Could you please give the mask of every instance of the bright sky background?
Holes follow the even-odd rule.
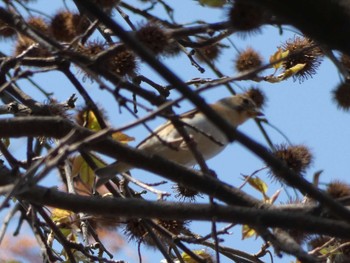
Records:
[[[248,88],[253,85],[262,88],[268,99],[268,103],[264,113],[268,121],[282,130],[293,144],[304,144],[311,148],[314,158],[313,166],[307,172],[307,179],[312,180],[313,173],[319,170],[324,170],[321,179],[321,183],[327,183],[331,180],[336,179],[348,181],[349,171],[349,156],[346,149],[350,146],[349,140],[350,128],[350,113],[338,110],[332,99],[331,92],[341,80],[334,66],[326,59],[314,77],[301,83],[290,80],[277,84],[265,83],[239,82],[240,87]],[[208,162],[211,168],[217,172],[219,178],[236,186],[242,183],[241,174],[247,175],[264,166],[263,162],[238,144],[234,143],[218,156]],[[278,29],[271,26],[265,26],[262,33],[243,38],[233,34],[230,38],[237,47],[242,50],[249,45],[262,54],[266,63],[269,58],[286,39],[294,36],[293,32],[285,30],[283,36],[279,35]],[[194,0],[181,0],[177,1],[167,1],[175,10],[175,18],[178,23],[186,23],[194,20],[193,15],[208,22],[218,22],[225,19],[228,10],[201,8]],[[87,80],[84,85],[92,97],[101,105],[106,107],[110,121],[115,127],[129,123],[133,120],[124,111],[121,115],[112,99],[106,96],[107,92],[101,92],[95,84]],[[71,95],[72,87],[60,73],[52,73],[49,78],[47,74],[38,75],[35,79],[49,90],[55,92],[55,97],[60,101],[67,99]],[[193,67],[186,56],[182,55],[181,59],[172,59],[164,61],[181,79],[185,81],[195,78],[216,78],[209,68],[203,75]],[[258,252],[262,243],[260,239],[257,241],[253,239],[241,241],[241,228],[237,227],[232,230],[233,236],[224,238],[229,246],[251,253]],[[223,54],[217,63],[218,68],[225,74],[229,76],[235,76],[233,61],[237,54],[233,48]],[[62,7],[62,1],[49,1],[39,0],[32,5],[50,15]],[[261,143],[266,144],[255,123],[251,121],[241,126],[240,130]],[[230,95],[224,86],[219,88],[203,93],[208,102],[214,102],[218,99]],[[129,262],[137,262],[136,253],[132,244],[114,259],[124,259]],[[153,250],[142,247],[142,252],[145,256],[144,262],[158,262],[164,257]],[[141,65],[139,72],[160,84],[168,84],[145,65]],[[135,145],[148,133],[143,127],[127,131],[127,134],[135,137],[136,141],[131,144]],[[286,143],[285,139],[272,128],[264,126],[274,143]],[[268,194],[272,195],[281,185],[271,182],[264,171],[258,175],[270,185]],[[203,234],[208,234],[210,230],[209,224],[195,222],[193,230]],[[145,172],[135,171],[133,174],[140,179],[149,182],[161,181],[159,178],[145,176]],[[9,42],[1,42],[0,50],[8,54],[14,49]],[[20,151],[23,141],[19,140],[11,145],[11,150]],[[184,102],[178,112],[183,112],[193,107],[188,103]],[[145,20],[140,17],[131,16],[132,23],[138,24]],[[153,128],[164,121],[156,120],[150,123]],[[249,192],[260,198],[259,194],[251,188],[245,188]],[[26,93],[33,94],[33,86],[27,85]],[[126,25],[115,11],[114,17],[124,25]],[[286,196],[283,191],[277,203],[285,200]],[[127,1],[141,7],[141,3],[137,0]],[[290,258],[285,257],[277,262],[291,262]],[[178,94],[174,91],[170,98],[177,98]],[[272,69],[262,73],[265,75],[272,74]],[[155,14],[165,13],[160,8]],[[224,45],[230,45],[229,41],[223,40]],[[79,99],[77,104],[82,104],[83,100]],[[169,190],[170,183],[164,189]],[[227,260],[222,256],[222,263]],[[45,182],[52,185],[52,181]],[[66,1],[69,6],[71,1]]]

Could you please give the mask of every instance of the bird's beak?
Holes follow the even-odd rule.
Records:
[[[260,111],[258,110],[254,110],[250,111],[251,118],[252,117],[256,118],[254,117],[261,117],[265,115]]]

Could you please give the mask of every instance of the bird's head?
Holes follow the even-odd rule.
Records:
[[[235,95],[230,97],[224,98],[219,101],[218,102],[219,105],[223,106],[232,112],[228,114],[232,115],[230,116],[222,116],[227,118],[235,125],[237,125],[241,124],[250,118],[254,118],[263,115],[252,99],[248,96],[244,94],[238,94],[240,95]]]

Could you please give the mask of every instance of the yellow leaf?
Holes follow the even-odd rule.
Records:
[[[90,167],[85,161],[83,161],[79,171],[80,177],[83,183],[91,187],[92,187],[95,181],[95,174],[93,170]]]
[[[90,110],[83,112],[83,116],[84,126],[85,127],[94,131],[99,131],[101,130],[101,126],[100,126],[96,117],[93,111]],[[121,132],[116,132],[112,134],[112,138],[117,141],[124,143],[126,143],[135,139]]]
[[[209,260],[212,259],[212,256],[205,250],[192,250],[193,253],[203,258],[205,262],[214,262]],[[187,263],[194,263],[198,261],[196,260],[195,260],[190,256],[186,253],[185,252],[181,254],[183,261]]]
[[[258,177],[250,176],[252,177],[246,176],[244,176],[245,180],[246,178],[249,185],[250,185],[257,190],[263,194],[267,194],[266,193],[268,189],[268,188],[267,184]]]
[[[75,177],[79,175],[82,181],[82,182],[91,187],[93,186],[95,179],[95,175],[94,170],[90,168],[88,164],[81,155],[77,155],[79,156],[74,157],[72,165],[72,177]],[[90,157],[95,164],[98,168],[106,167],[106,163],[96,156],[92,154],[89,154]]]
[[[247,239],[245,238],[249,238],[255,235],[256,235],[256,234],[255,230],[251,228],[247,225],[243,225],[242,228],[242,240]]]
[[[71,217],[74,213],[70,211],[57,208],[55,208],[54,210],[53,208],[51,215],[51,219],[56,223],[70,223],[72,221],[72,217]]]
[[[276,70],[281,67],[283,62],[282,59],[286,58],[288,56],[289,52],[289,50],[283,51],[280,47],[277,52],[273,54],[270,58],[270,63],[273,64],[273,68],[277,69]],[[282,60],[281,61],[274,64],[273,63],[280,60]]]
[[[224,6],[224,5],[226,2],[226,0],[199,0],[199,2],[202,6],[203,5],[211,7],[220,7]]]
[[[134,137],[131,137],[121,132],[116,132],[112,134],[112,137],[113,139],[122,143],[127,143],[134,140]]]
[[[284,80],[294,75],[300,71],[303,70],[306,65],[305,63],[303,64],[297,64],[294,66],[288,69],[278,77],[282,76],[282,80]]]
[[[94,131],[98,131],[102,129],[101,128],[93,111],[89,110],[88,110],[83,113],[84,127],[85,125],[85,127]]]
[[[81,168],[82,167],[84,162],[85,162],[83,158],[79,155],[79,156],[74,157],[72,164],[72,169],[71,173],[72,173],[71,175],[73,178],[79,175]]]

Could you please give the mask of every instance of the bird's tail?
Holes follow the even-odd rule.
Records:
[[[98,186],[99,186],[105,183],[112,178],[117,174],[123,173],[128,171],[133,168],[132,166],[126,163],[122,162],[116,162],[101,168],[97,169],[96,168],[95,173],[99,178],[97,185]]]

